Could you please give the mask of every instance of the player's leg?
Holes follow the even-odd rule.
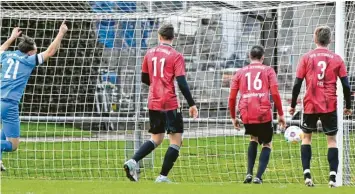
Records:
[[[163,164],[161,170],[160,175],[157,177],[156,182],[171,182],[167,177],[171,169],[173,168],[174,164],[178,158],[181,145],[182,145],[182,133],[171,133],[170,135],[169,133],[170,144],[165,154]]]
[[[130,160],[126,161],[124,165],[124,170],[125,168],[127,178],[128,178],[132,181],[138,181],[137,168],[137,163],[150,153],[157,147],[161,144],[164,138],[165,132],[164,124],[164,120],[162,117],[162,113],[159,111],[154,111],[150,110],[149,112],[150,122],[150,127],[151,127],[149,131],[152,135],[151,134],[151,139],[145,142],[134,155]]]
[[[247,176],[245,180],[244,179],[244,183],[251,183],[253,174],[253,169],[254,167],[257,154],[258,142],[258,137],[251,135],[251,136],[248,148],[248,159],[247,172]]]
[[[251,135],[250,138],[250,140],[248,148],[248,153],[247,170],[247,175],[243,183],[250,183],[252,182],[253,170],[254,167],[257,154],[258,142],[258,137]],[[250,131],[249,133],[251,133]]]
[[[259,124],[258,137],[259,141],[262,145],[263,146],[259,157],[259,163],[258,170],[256,176],[256,177],[253,181],[253,183],[257,184],[261,184],[262,182],[262,176],[264,173],[268,165],[270,157],[272,143],[273,131],[272,122],[268,122],[268,123]]]
[[[6,140],[6,136],[4,131],[1,129],[0,140]]]
[[[312,156],[312,150],[311,146],[312,136],[312,132],[316,130],[317,128],[317,124],[319,117],[317,114],[304,114],[303,120],[303,124],[301,126],[302,131],[303,129],[304,136],[302,140],[301,151],[301,158],[305,183],[306,186],[313,187],[314,185],[311,177],[310,164]]]
[[[322,114],[320,118],[321,119],[324,133],[327,135],[328,151],[328,160],[330,173],[329,178],[329,186],[332,187],[336,187],[336,177],[339,163],[338,152],[336,137],[337,131],[338,131],[337,122],[337,115],[336,111],[331,113]]]
[[[145,142],[134,155],[132,158],[134,160],[137,162],[138,162],[153,151],[153,150],[161,144],[164,138],[165,134],[166,133],[160,133],[158,134],[151,134],[151,139]]]
[[[338,151],[336,139],[336,135],[327,135],[328,148],[328,152],[327,156],[329,165],[330,172],[329,177],[329,186],[332,187],[336,187],[336,179],[337,171],[339,164]]]
[[[5,170],[2,160],[2,153],[5,152],[11,152],[16,151],[19,145],[20,141],[20,126],[19,117],[18,104],[14,103],[9,103],[1,101],[1,118],[2,122],[1,141],[0,145],[1,151],[1,161],[0,159],[1,166],[1,170]]]
[[[20,126],[19,122],[11,123],[10,124],[3,122],[3,131],[5,135],[5,140],[3,140],[3,137],[2,137],[0,145],[1,149],[1,153],[0,164],[1,171],[5,171],[6,169],[2,161],[2,153],[5,152],[11,152],[16,151],[19,145],[20,141],[19,136]]]
[[[183,120],[182,115],[179,109],[175,110],[167,111],[165,116],[167,122],[166,123],[167,133],[169,134],[170,144],[166,152],[161,170],[160,175],[157,177],[156,182],[171,182],[167,177],[170,171],[173,167],[179,155],[180,148],[182,144],[183,124]]]
[[[0,171],[6,171],[6,169],[4,165],[3,166],[2,157],[2,150],[0,150],[1,151],[0,154]],[[6,140],[6,138],[5,134],[3,130],[1,130],[0,136],[0,140]]]

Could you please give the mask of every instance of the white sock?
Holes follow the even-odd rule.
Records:
[[[304,169],[304,174],[309,173],[310,173],[310,169],[306,169],[305,171]]]
[[[335,175],[336,177],[337,173],[335,171],[331,171],[330,174],[331,175]]]
[[[161,175],[159,176],[162,178],[167,178],[167,176]]]

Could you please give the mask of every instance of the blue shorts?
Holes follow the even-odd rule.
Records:
[[[4,99],[2,99],[1,102],[1,110],[0,114],[2,126],[2,130],[7,138],[16,138],[20,137],[20,128],[19,109],[19,103],[16,101]]]

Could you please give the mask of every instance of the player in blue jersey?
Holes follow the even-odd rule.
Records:
[[[39,65],[46,61],[56,53],[64,36],[68,29],[65,23],[63,22],[55,39],[45,51],[37,55],[37,48],[34,40],[26,36],[22,36],[16,51],[6,51],[10,46],[21,34],[21,30],[17,27],[13,29],[11,36],[7,41],[0,46],[0,64],[2,64],[1,75],[1,86],[0,90],[1,100],[1,110],[0,114],[2,127],[1,132],[1,143],[0,147],[1,151],[0,156],[0,165],[1,171],[6,171],[1,159],[3,152],[11,152],[16,150],[19,145],[20,130],[19,109],[19,103],[22,97],[23,93],[33,69],[38,65]]]

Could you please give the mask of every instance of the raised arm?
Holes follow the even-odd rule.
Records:
[[[65,23],[65,21],[64,20],[60,27],[59,31],[55,39],[54,40],[47,49],[47,50],[39,54],[43,55],[42,56],[44,61],[47,61],[50,57],[54,56],[59,47],[62,40],[64,36],[68,29]]]
[[[17,38],[21,35],[22,31],[21,32],[19,27],[15,27],[13,30],[10,38],[0,46],[0,53],[1,53],[7,50],[16,39]]]

